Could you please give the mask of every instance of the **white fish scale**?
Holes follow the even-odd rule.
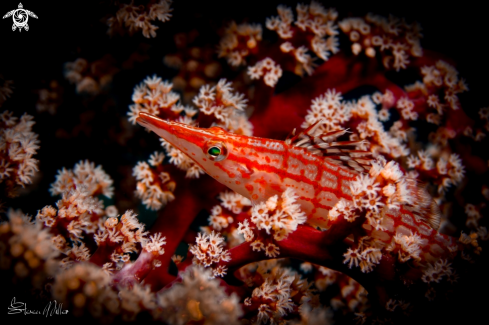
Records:
[[[322,187],[335,188],[337,187],[337,177],[333,174],[326,171],[322,171],[322,176],[319,183]]]

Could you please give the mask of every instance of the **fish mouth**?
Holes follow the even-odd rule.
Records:
[[[163,125],[168,126],[169,123],[153,115],[142,112],[141,112],[136,119],[136,122],[140,125],[144,127],[148,128],[154,131],[154,128],[157,128],[162,126]]]
[[[178,144],[178,136],[176,136],[175,131],[179,128],[175,124],[177,123],[173,122],[167,121],[156,116],[146,113],[141,112],[136,119],[136,122],[140,125],[152,131],[162,138],[169,142],[174,146]]]
[[[151,114],[141,112],[136,119],[136,122],[140,125],[152,131],[180,150],[189,149],[189,144],[193,144],[202,148],[209,138],[210,133],[204,129],[200,129],[186,124],[172,121],[167,121]]]

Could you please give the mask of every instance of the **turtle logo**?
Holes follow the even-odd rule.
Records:
[[[18,8],[8,12],[8,13],[3,16],[3,20],[4,19],[11,16],[13,17],[13,21],[12,30],[15,31],[18,27],[19,33],[24,27],[27,32],[29,29],[29,27],[27,23],[28,21],[28,17],[30,16],[37,19],[38,17],[32,12],[28,10],[23,9],[23,5],[19,2]]]

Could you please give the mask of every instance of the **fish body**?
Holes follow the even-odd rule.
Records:
[[[265,201],[271,196],[282,193],[288,188],[292,188],[298,197],[297,201],[308,217],[308,223],[315,226],[327,228],[328,212],[341,198],[351,201],[351,193],[349,187],[349,182],[357,177],[358,173],[351,169],[339,165],[302,147],[294,146],[283,141],[234,134],[217,127],[203,129],[176,122],[166,121],[142,112],[137,119],[138,123],[150,129],[194,160],[207,174],[236,192],[250,199],[253,204]]]
[[[352,142],[326,142],[319,145],[303,145],[308,141],[304,137],[294,145],[291,140],[282,141],[234,134],[217,127],[203,129],[176,122],[166,121],[145,113],[140,113],[137,122],[153,131],[172,145],[191,157],[207,174],[236,192],[250,199],[253,205],[262,202],[275,195],[280,195],[288,188],[292,188],[298,197],[297,201],[307,216],[307,224],[325,229],[329,228],[328,219],[329,211],[342,199],[353,202],[351,182],[357,180],[360,172],[360,165],[365,165],[366,159],[349,157],[363,153],[359,151],[337,149]],[[456,239],[438,232],[440,221],[440,213],[438,207],[426,190],[419,186],[412,178],[409,182],[410,193],[415,197],[412,204],[402,205],[397,209],[389,209],[386,205],[377,213],[381,220],[379,229],[366,221],[362,226],[367,236],[375,240],[378,246],[389,250],[397,250],[404,260],[412,257],[403,255],[413,254],[417,261],[433,263],[439,259],[451,256],[457,249]],[[394,248],[400,245],[400,241],[407,241],[416,239],[416,245],[405,248]],[[316,148],[325,149],[331,156],[322,156]],[[341,162],[346,162],[349,167],[345,167]]]

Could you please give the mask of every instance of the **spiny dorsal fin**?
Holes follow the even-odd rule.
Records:
[[[340,129],[321,133],[316,135],[318,127],[322,124],[321,119],[303,131],[296,135],[296,130],[295,128],[285,141],[288,145],[304,148],[316,155],[323,156],[336,163],[352,169],[358,172],[367,172],[370,168],[371,163],[374,159],[370,151],[356,150],[357,146],[367,143],[367,140],[357,141],[336,141],[337,138],[349,132],[348,130]]]
[[[428,222],[431,226],[433,229],[437,230],[440,228],[441,222],[441,212],[439,207],[435,200],[432,200],[430,208],[431,208],[430,214],[428,218]]]
[[[418,217],[419,217],[431,226],[433,229],[438,230],[440,226],[441,222],[441,212],[438,205],[426,189],[428,185],[427,183],[421,182],[419,180],[410,178],[406,178],[408,185],[415,196],[414,203],[412,207],[413,212],[417,212]]]

